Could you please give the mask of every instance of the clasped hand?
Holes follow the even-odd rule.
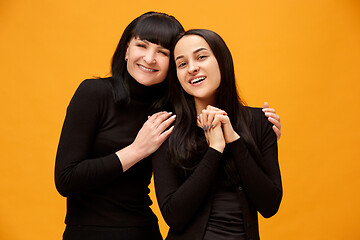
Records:
[[[197,118],[197,123],[199,127],[202,127],[205,133],[205,136],[209,146],[221,152],[223,152],[226,144],[232,142],[236,140],[240,137],[234,130],[227,114],[224,110],[208,105],[206,109],[203,109],[201,113]]]

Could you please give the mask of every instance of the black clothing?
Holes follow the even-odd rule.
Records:
[[[65,231],[63,235],[63,240],[104,240],[102,239],[111,240],[124,240],[122,239],[130,240],[139,240],[144,239],[157,240],[161,240],[163,239],[158,229],[152,226],[131,227],[113,228],[105,227],[83,226],[67,226]]]
[[[170,228],[167,238],[169,240],[187,239],[198,240],[203,239],[207,228],[211,233],[214,218],[220,218],[213,212],[209,221],[212,205],[217,204],[217,200],[213,202],[214,196],[220,189],[216,188],[217,176],[223,170],[221,163],[232,157],[236,163],[236,167],[241,177],[241,183],[232,187],[236,189],[238,205],[241,209],[241,216],[237,217],[238,224],[243,225],[239,227],[239,233],[245,228],[245,239],[259,239],[257,212],[261,213],[264,217],[270,217],[276,213],[280,204],[282,196],[282,188],[280,172],[278,163],[277,140],[271,124],[264,115],[261,109],[249,108],[252,115],[250,130],[255,142],[261,153],[263,158],[265,169],[260,167],[247,147],[242,137],[226,146],[223,154],[209,147],[194,171],[185,178],[179,175],[179,170],[170,160],[167,153],[168,141],[163,144],[155,154],[153,158],[153,167],[157,199],[163,216]],[[230,189],[225,199],[229,200],[232,196]],[[224,211],[223,206],[216,206],[215,211],[219,210]]]
[[[150,113],[150,107],[156,98],[162,95],[163,87],[159,85],[148,87],[141,85],[132,79],[130,86],[131,100],[129,104],[120,106],[115,104],[110,79],[107,79],[88,79],[81,83],[69,104],[61,135],[56,159],[55,172],[55,182],[59,193],[67,198],[67,212],[65,223],[69,226],[85,226],[91,230],[91,226],[102,227],[129,227],[129,231],[139,231],[140,227],[152,227],[159,233],[156,216],[149,207],[152,203],[148,195],[149,191],[148,187],[152,174],[151,161],[149,157],[140,161],[124,173],[121,163],[115,152],[131,144]]]
[[[219,185],[214,187],[214,192],[212,196],[212,203],[211,210],[208,221],[205,231],[203,240],[245,240],[245,230],[242,213],[242,208],[238,199],[238,194],[234,186],[229,186],[222,184],[220,185],[214,182],[215,185]],[[217,176],[216,179],[222,183],[221,178],[223,176]]]

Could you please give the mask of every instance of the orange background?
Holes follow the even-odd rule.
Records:
[[[265,240],[360,239],[359,225],[360,203],[359,157],[360,151],[358,144],[360,137],[359,121],[360,99],[360,2],[356,0],[257,0],[253,1],[237,0],[228,1],[190,0],[175,1],[161,0],[135,0],[133,5],[116,0],[108,1],[71,0],[55,1],[26,0],[1,0],[0,5],[0,66],[1,90],[0,146],[1,156],[0,179],[0,239],[9,240],[32,239],[40,240],[60,239],[64,229],[65,199],[58,194],[54,186],[53,173],[57,145],[67,105],[76,88],[83,79],[95,76],[106,76],[109,71],[110,60],[123,30],[132,19],[149,10],[162,11],[176,16],[186,28],[208,28],[216,31],[224,38],[233,54],[238,82],[243,96],[251,106],[261,106],[266,99],[275,108],[282,118],[283,134],[279,144],[279,157],[283,179],[284,197],[278,214],[269,219],[260,219],[261,238]],[[159,217],[162,233],[166,233],[167,228],[162,219],[155,203],[153,207]]]

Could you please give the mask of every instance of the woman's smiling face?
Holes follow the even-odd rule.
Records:
[[[218,63],[208,43],[201,37],[197,35],[186,35],[179,40],[176,45],[174,51],[174,55],[176,64],[177,74],[180,84],[187,93],[195,97],[195,99],[201,99],[213,101],[215,99],[217,90],[220,85],[221,79],[221,75]]]
[[[170,51],[160,45],[152,43],[146,40],[142,40],[138,38],[132,38],[129,43],[128,47],[126,51],[125,58],[127,61],[127,69],[129,73],[136,81],[145,86],[149,86],[160,83],[164,81],[167,75],[169,66],[169,61]]]

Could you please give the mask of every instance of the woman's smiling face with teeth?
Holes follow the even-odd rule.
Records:
[[[160,45],[152,43],[146,40],[142,40],[138,38],[132,38],[129,43],[125,56],[127,60],[127,69],[130,75],[138,82],[146,86],[149,86],[160,83],[165,80],[168,72],[170,51]]]
[[[179,40],[176,45],[174,51],[178,79],[181,85],[186,92],[196,98],[212,98],[216,96],[216,92],[219,86],[220,86],[221,78],[220,70],[216,59],[211,49],[206,41],[201,37],[197,35],[186,35]]]

